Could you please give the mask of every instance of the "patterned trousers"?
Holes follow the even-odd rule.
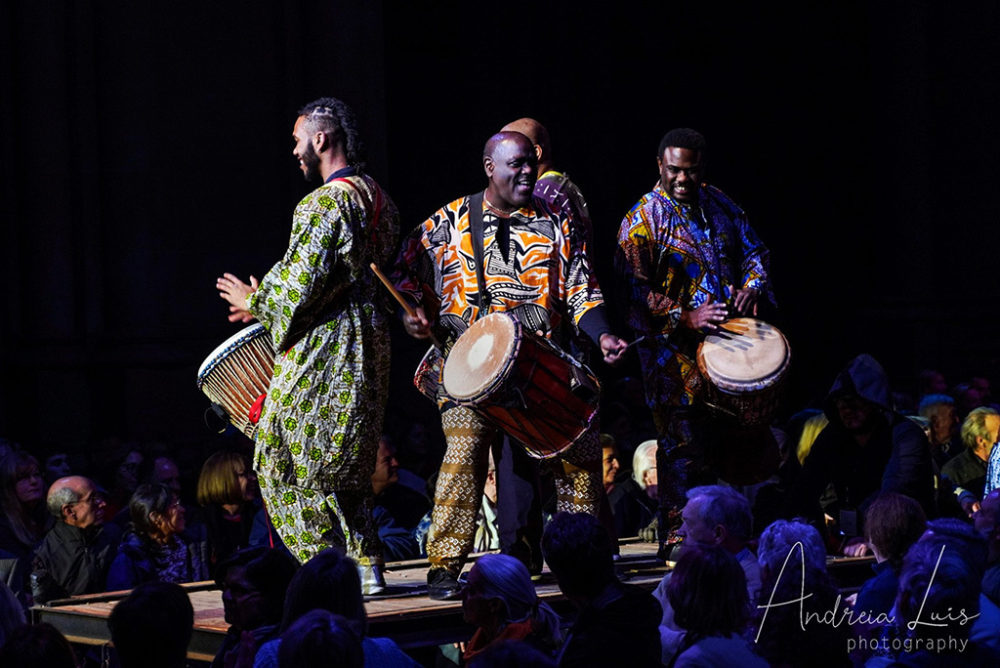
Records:
[[[331,546],[341,548],[361,566],[383,563],[377,529],[372,520],[373,494],[371,487],[360,490],[351,489],[325,492],[291,485],[276,479],[260,476],[259,482],[263,499],[272,524],[286,546],[301,563],[305,563],[319,552]]]
[[[445,568],[457,576],[472,548],[477,514],[482,499],[490,448],[502,438],[502,431],[467,407],[453,407],[442,412],[442,426],[446,441],[446,451],[437,482],[427,547],[428,559],[432,568]],[[596,429],[592,429],[554,462],[554,468],[558,511],[582,512],[597,516],[604,491],[602,477],[601,446]]]

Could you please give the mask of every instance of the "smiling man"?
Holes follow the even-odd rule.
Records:
[[[660,501],[659,536],[662,557],[666,557],[670,547],[678,541],[676,533],[688,485],[713,483],[719,475],[707,469],[706,456],[709,441],[725,438],[712,435],[716,423],[701,400],[702,378],[696,363],[696,351],[705,334],[716,330],[719,324],[736,315],[756,315],[762,298],[772,301],[767,274],[768,251],[750,226],[742,209],[717,188],[704,183],[707,154],[705,138],[693,129],[680,128],[669,131],[661,140],[657,155],[659,182],[625,216],[619,230],[616,266],[629,290],[628,320],[637,337],[645,337],[637,346],[647,400],[659,434],[658,469]]]
[[[404,243],[394,278],[398,288],[416,305],[415,315],[403,317],[409,335],[426,340],[432,331],[447,349],[475,321],[491,312],[511,312],[528,330],[539,331],[554,341],[561,342],[568,327],[583,331],[598,345],[606,361],[617,361],[627,344],[612,334],[603,313],[603,298],[592,273],[583,238],[571,233],[573,222],[569,215],[533,198],[537,158],[531,140],[517,132],[501,132],[488,139],[483,152],[483,166],[488,182],[485,192],[455,200],[433,214]],[[448,448],[437,484],[427,550],[431,568],[427,578],[432,599],[456,598],[459,593],[457,577],[473,543],[476,513],[479,507],[487,471],[489,450],[502,436],[501,431],[472,410],[452,403],[440,390],[437,398]],[[559,510],[596,514],[603,494],[601,450],[596,429],[591,429],[561,456],[563,461],[555,468]]]

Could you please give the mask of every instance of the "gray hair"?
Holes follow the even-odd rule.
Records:
[[[656,467],[656,454],[658,443],[655,439],[645,441],[638,446],[634,452],[632,465],[633,471],[632,476],[642,489],[646,488],[643,478],[646,471]]]
[[[688,500],[703,496],[707,501],[700,505],[700,519],[707,527],[723,526],[729,535],[743,539],[748,539],[752,534],[752,514],[749,502],[745,496],[731,487],[720,485],[708,485],[692,488],[687,493]]]
[[[791,560],[799,556],[796,548],[800,546],[806,569],[826,572],[826,549],[817,528],[798,520],[777,520],[766,528],[761,535],[757,547],[759,565],[773,573],[779,572],[787,560],[795,567],[795,562]]]
[[[533,619],[549,633],[557,646],[561,638],[559,617],[549,605],[539,599],[528,570],[520,560],[505,554],[486,554],[478,558],[473,567],[481,577],[482,594],[484,598],[495,598],[503,601],[507,610],[507,618],[504,623],[518,622]]]
[[[64,485],[47,496],[46,504],[49,511],[52,515],[58,519],[62,519],[62,510],[63,506],[77,503],[81,499],[80,495],[68,485]]]

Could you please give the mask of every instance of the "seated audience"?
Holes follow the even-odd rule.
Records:
[[[187,593],[180,585],[170,582],[151,581],[140,584],[114,607],[108,619],[108,625],[115,650],[122,668],[183,668],[187,665],[186,658],[187,650],[193,631],[194,611]]]
[[[961,439],[965,446],[964,450],[948,461],[942,468],[941,472],[954,486],[954,492],[963,510],[969,517],[976,510],[983,496],[987,475],[987,463],[994,445],[1000,432],[1000,413],[989,407],[980,407],[971,411],[962,423],[961,430]]]
[[[661,657],[658,626],[662,613],[660,606],[650,593],[636,586],[621,583],[614,574],[614,544],[606,529],[592,515],[560,512],[554,517],[545,529],[542,541],[543,554],[563,593],[578,608],[579,613],[561,649],[557,663],[561,666],[606,665],[657,665]]]
[[[747,632],[750,615],[750,606],[743,569],[729,550],[719,547],[694,544],[686,547],[677,563],[667,589],[667,596],[674,613],[674,621],[683,631],[683,638],[675,652],[670,654],[664,649],[663,663],[678,668],[689,666],[735,665],[766,668],[767,663],[751,651],[748,641],[743,634]]]
[[[989,492],[984,498],[974,518],[974,528],[987,540],[987,559],[986,566],[982,581],[982,593],[1000,607],[1000,511],[1000,489],[996,489]]]
[[[230,626],[212,664],[212,668],[250,668],[257,651],[261,645],[277,637],[287,589],[300,564],[287,551],[261,547],[251,547],[235,552],[216,567],[216,581],[222,589],[222,598],[225,620]]]
[[[143,484],[137,489],[129,503],[131,526],[124,536],[117,555],[110,568],[107,585],[109,591],[128,589],[145,582],[156,581],[180,583],[207,580],[206,545],[186,541],[181,535],[185,527],[185,517],[179,498],[165,486],[158,484]]]
[[[24,625],[12,631],[0,649],[0,666],[7,668],[76,668],[77,664],[76,657],[70,644],[62,633],[49,623],[41,623],[32,625]]]
[[[384,435],[379,442],[374,472],[371,478],[375,502],[372,515],[383,547],[383,556],[386,561],[400,561],[419,557],[419,548],[411,530],[401,525],[390,507],[385,506],[386,502],[391,502],[388,491],[396,486],[399,480],[397,469],[399,465],[395,455],[395,450]]]
[[[527,643],[513,640],[507,640],[494,643],[472,658],[466,665],[470,668],[555,668],[554,659],[550,656]]]
[[[0,578],[7,583],[24,605],[30,604],[30,592],[29,577],[31,570],[31,556],[35,547],[52,525],[54,520],[47,513],[44,501],[45,489],[38,462],[33,456],[23,450],[12,448],[0,460],[0,535],[0,553],[7,553],[0,561]]]
[[[261,512],[261,504],[255,475],[245,455],[232,451],[220,451],[209,456],[202,466],[197,485],[196,498],[201,510],[198,514],[205,527],[213,566],[225,560],[235,552],[251,545],[251,534],[257,513]]]
[[[308,612],[296,621],[282,636],[278,665],[282,668],[327,668],[331,666],[346,668],[361,668],[366,665],[361,639],[351,622],[341,616],[322,609],[318,609]]]
[[[928,424],[928,435],[931,448],[932,458],[939,470],[952,458],[961,452],[963,445],[959,427],[960,421],[953,398],[943,393],[925,395],[920,401],[916,411],[919,417],[926,419]]]
[[[826,552],[823,540],[816,528],[801,521],[778,520],[767,527],[760,536],[757,549],[761,575],[761,589],[754,617],[756,628],[754,651],[772,665],[790,668],[838,667],[851,665],[848,656],[848,625],[833,626],[822,620],[828,610],[837,610],[840,599],[838,588],[826,570]],[[803,590],[810,595],[800,604],[789,604],[800,600]]]
[[[35,604],[42,604],[55,599],[104,591],[110,565],[117,553],[121,533],[117,526],[105,523],[104,510],[105,504],[93,481],[80,475],[57,479],[50,488],[47,497],[47,508],[56,521],[34,552],[31,588]]]
[[[119,522],[120,513],[127,513],[129,502],[140,483],[140,470],[145,458],[140,448],[133,444],[116,445],[104,459],[109,464],[109,469],[97,479],[110,488],[106,498],[107,506],[105,512],[109,522],[113,520],[123,525],[127,525],[127,517],[123,514]]]
[[[0,647],[2,647],[6,640],[13,631],[13,630],[26,623],[25,611],[21,603],[14,594],[6,583],[0,582]]]
[[[647,540],[645,533],[652,537],[647,539],[655,542],[655,526],[653,522],[656,517],[658,507],[655,460],[657,444],[656,440],[648,440],[637,446],[632,459],[632,474],[626,480],[616,483],[607,496],[613,514],[616,531],[619,537],[640,536]]]
[[[748,600],[751,605],[755,604],[761,587],[761,577],[757,557],[747,548],[752,532],[752,518],[750,506],[746,498],[734,489],[720,485],[694,487],[687,492],[688,501],[682,510],[682,523],[677,535],[682,538],[680,553],[691,546],[702,547],[721,547],[734,556],[744,572]],[[683,629],[677,624],[667,591],[674,572],[668,572],[653,593],[663,608],[660,631],[665,656],[674,656],[684,636]]]
[[[367,635],[366,623],[367,619],[362,596],[360,579],[356,563],[335,548],[329,548],[322,551],[300,567],[290,584],[286,596],[281,625],[282,632],[286,631],[301,617],[310,611],[320,609],[342,616],[355,627],[360,637],[364,654],[364,665],[368,668],[376,668],[382,666],[418,666],[415,662],[408,656],[389,638],[374,638]],[[279,665],[279,654],[283,637],[266,643],[258,650],[253,668],[274,668]]]
[[[859,355],[836,378],[827,397],[824,409],[831,422],[818,436],[805,462],[792,494],[793,507],[804,514],[818,526],[825,529],[824,512],[837,520],[840,531],[850,539],[845,547],[849,550],[863,543],[862,519],[869,503],[879,491],[898,492],[916,499],[929,514],[934,508],[933,473],[928,442],[922,430],[910,420],[894,412],[889,405],[889,384],[884,370],[870,355]],[[825,489],[832,484],[837,498],[822,508],[820,501]]]
[[[552,657],[561,644],[560,619],[548,604],[538,598],[527,567],[517,558],[502,554],[485,554],[477,560],[468,574],[467,586],[463,592],[463,609],[465,621],[478,628],[466,646],[463,657],[467,662],[493,645],[509,640],[525,641]]]

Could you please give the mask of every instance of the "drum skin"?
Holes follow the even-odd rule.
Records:
[[[600,394],[599,382],[591,371],[547,340],[523,328],[516,318],[507,313],[494,313],[475,322],[455,343],[445,363],[443,377],[444,390],[456,403],[471,408],[520,442],[531,456],[541,459],[553,458],[570,447],[587,432],[597,412]]]
[[[768,424],[773,417],[781,397],[781,392],[791,358],[790,348],[785,337],[776,327],[755,318],[733,318],[721,324],[718,331],[708,335],[698,348],[697,361],[699,369],[705,381],[705,399],[709,406],[736,419],[740,425],[748,427]]]
[[[267,393],[273,372],[275,355],[267,330],[259,323],[245,328],[228,339],[215,349],[203,362],[197,375],[197,385],[212,402],[222,407],[232,424],[253,440],[257,428],[256,421],[250,414],[260,403]]]

